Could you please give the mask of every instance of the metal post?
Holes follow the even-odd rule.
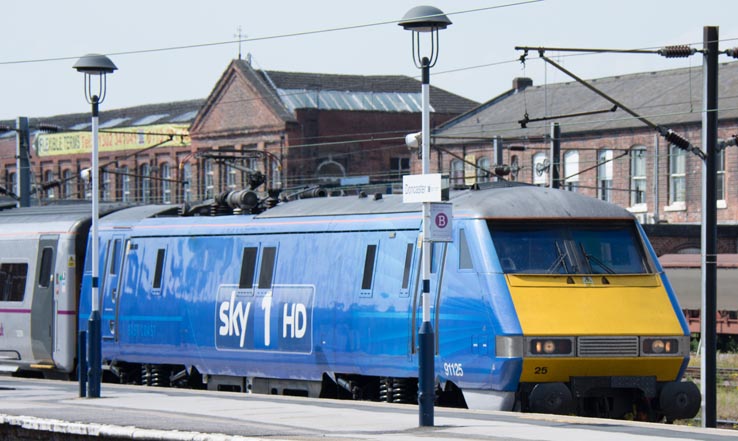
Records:
[[[702,172],[702,242],[701,246],[702,260],[702,309],[701,328],[703,348],[701,369],[702,387],[702,427],[716,427],[716,331],[717,229],[717,198],[716,185],[717,160],[718,88],[718,27],[706,26],[703,33],[704,57],[703,61],[704,89],[704,105],[702,123],[702,143],[705,155]]]
[[[550,154],[551,158],[550,167],[550,188],[556,189],[560,188],[560,175],[559,171],[560,167],[560,127],[558,123],[554,122],[551,125],[551,150]]]
[[[77,351],[78,365],[79,397],[83,398],[87,396],[87,379],[88,375],[87,368],[87,332],[83,330],[78,332],[78,346]]]
[[[418,393],[419,413],[419,426],[434,426],[435,379],[434,356],[434,333],[431,322],[430,305],[430,256],[432,244],[429,240],[430,228],[430,202],[423,202],[422,208],[423,224],[422,277],[422,323],[418,333],[419,377]],[[422,175],[429,174],[430,158],[430,124],[429,87],[430,63],[428,57],[423,57],[422,63]]]
[[[98,200],[99,196],[98,173],[98,111],[99,97],[95,94],[92,99],[92,162],[90,172],[92,184],[92,208],[91,243],[92,257],[91,312],[88,323],[89,345],[88,351],[89,369],[89,398],[100,398],[101,378],[101,323],[99,299],[98,293],[99,283],[98,217],[99,213]]]
[[[503,150],[503,145],[501,137],[496,136],[493,141],[494,150],[495,156],[495,166],[502,165],[504,163]],[[494,181],[499,181],[503,178],[496,176]]]
[[[21,207],[30,207],[30,192],[31,188],[30,179],[30,163],[29,159],[30,151],[30,135],[27,117],[18,117],[16,121],[16,137],[17,141],[16,150],[16,166],[18,177],[18,189],[12,189],[18,192]]]
[[[659,159],[660,157],[659,152],[660,136],[657,132],[654,135],[654,149],[653,172],[653,178],[652,182],[653,188],[653,204],[654,210],[653,215],[654,223],[658,223],[660,218],[660,211],[659,206],[660,202],[659,181]]]

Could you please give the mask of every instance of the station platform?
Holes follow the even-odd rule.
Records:
[[[706,440],[725,441],[738,439],[738,430],[717,429],[561,416],[435,408],[435,426],[418,428],[418,407],[409,405],[314,399],[250,394],[103,384],[101,399],[79,398],[75,382],[24,379],[0,376],[0,440],[38,440],[81,441],[86,439],[183,441],[292,440],[400,440],[519,440],[592,441]]]

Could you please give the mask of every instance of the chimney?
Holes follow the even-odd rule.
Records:
[[[518,92],[524,90],[524,89],[533,85],[533,81],[531,78],[525,77],[518,77],[514,78],[512,83],[512,87],[515,92]]]

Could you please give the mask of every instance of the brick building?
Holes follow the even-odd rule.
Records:
[[[696,224],[701,221],[701,184],[702,160],[696,155],[669,144],[651,128],[577,82],[533,86],[529,78],[514,79],[511,90],[440,126],[434,132],[434,157],[430,161],[441,171],[450,175],[454,184],[469,184],[491,179],[486,173],[497,162],[511,165],[510,179],[541,185],[551,185],[551,123],[558,122],[561,130],[561,150],[558,169],[560,186],[618,204],[630,210],[644,223]],[[703,91],[702,66],[693,68],[641,73],[591,80],[591,84],[657,125],[674,130],[697,146],[701,146],[702,95]],[[738,178],[738,148],[729,147],[719,152],[718,191],[718,222],[722,224],[738,224],[738,194],[735,183]],[[726,139],[738,134],[738,63],[726,63],[719,67],[719,138]],[[699,241],[675,241],[661,252],[687,252],[699,247]],[[723,245],[723,252],[736,252],[736,245],[733,239],[731,245]],[[583,116],[565,117],[576,113],[591,113]]]
[[[257,174],[266,178],[266,188],[288,190],[317,183],[360,184],[398,182],[410,169],[410,153],[404,145],[404,136],[420,128],[420,81],[404,76],[360,76],[259,71],[243,60],[233,60],[206,99],[109,110],[102,107],[100,119],[101,200],[140,203],[175,203],[208,199],[225,190],[245,188]],[[90,114],[76,114],[31,119],[31,180],[34,185],[34,203],[52,200],[81,199],[89,196],[89,186],[79,178],[81,172],[90,166]],[[432,124],[437,125],[474,107],[477,103],[437,88],[431,88]],[[17,194],[16,147],[15,131],[0,133],[0,189]],[[45,133],[36,129],[42,124],[60,127],[59,133]],[[0,125],[15,127],[15,121],[0,121]]]

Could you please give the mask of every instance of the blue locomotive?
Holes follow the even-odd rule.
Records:
[[[218,390],[415,403],[417,396],[417,330],[420,324],[421,204],[404,204],[397,195],[327,197],[286,201],[262,212],[250,213],[254,196],[243,192],[222,198],[242,213],[214,216],[176,216],[170,207],[138,207],[109,213],[100,220],[101,305],[105,374],[119,382],[166,386],[195,386]],[[572,192],[502,182],[483,189],[451,192],[453,242],[432,244],[431,253],[431,289],[438,404],[473,408],[667,420],[694,417],[700,406],[699,392],[693,383],[680,381],[689,359],[689,332],[678,302],[639,224],[627,210]],[[90,259],[86,259],[77,319],[81,330],[90,314]]]

